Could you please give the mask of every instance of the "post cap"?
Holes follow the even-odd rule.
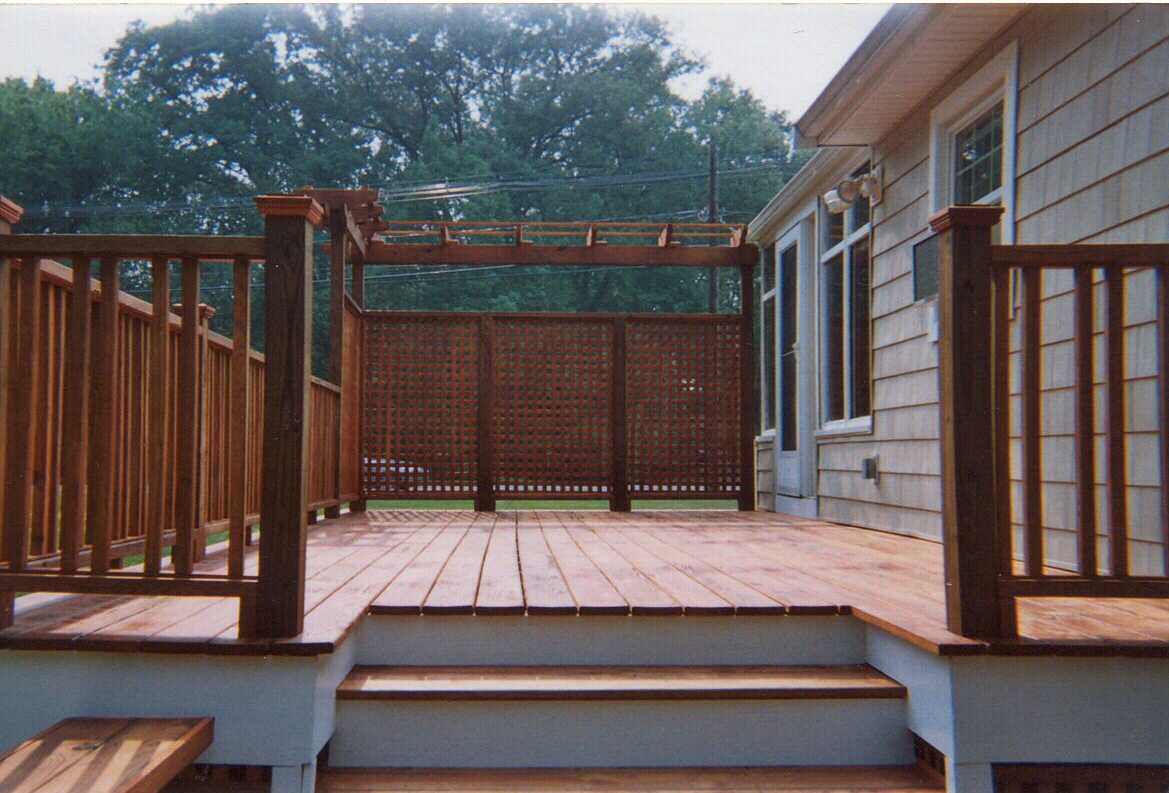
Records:
[[[954,226],[981,226],[989,227],[998,223],[1004,210],[1003,206],[995,205],[952,205],[937,212],[930,216],[929,221],[930,226],[933,231],[939,233],[947,230]]]
[[[0,221],[13,225],[19,222],[23,215],[24,209],[13,201],[1,195],[0,196]]]
[[[263,195],[255,197],[255,202],[262,216],[266,217],[301,217],[314,226],[319,225],[324,217],[324,209],[313,197],[304,195],[289,195],[278,194],[274,195]]]

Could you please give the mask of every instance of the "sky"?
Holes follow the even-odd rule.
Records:
[[[805,109],[890,6],[864,3],[842,4],[733,3],[653,4],[614,5],[663,17],[680,45],[705,59],[711,74],[730,76],[737,85],[751,89],[771,110],[787,110],[794,119]],[[131,21],[139,19],[148,24],[165,24],[188,13],[186,4],[38,4],[16,5],[0,0],[0,78],[44,76],[60,87],[94,78],[104,51],[112,46]],[[688,99],[699,94],[706,76],[682,80],[674,88]]]

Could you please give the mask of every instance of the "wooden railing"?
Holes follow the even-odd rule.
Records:
[[[948,615],[951,631],[987,639],[1016,636],[1015,597],[1169,597],[1169,321],[1169,245],[991,245],[990,231],[1002,210],[997,207],[952,207],[930,220],[940,237],[940,384],[944,490],[943,507]],[[1130,552],[1132,523],[1126,432],[1131,436],[1126,412],[1136,400],[1127,391],[1126,369],[1143,357],[1156,375],[1155,409],[1158,461],[1149,460],[1148,470],[1158,470],[1160,514],[1155,537],[1143,539],[1159,558],[1145,558],[1143,574],[1135,574]],[[1061,326],[1070,338],[1068,405],[1074,439],[1069,510],[1074,516],[1075,558],[1052,558],[1044,525],[1055,498],[1050,486],[1052,465],[1070,462],[1045,454],[1046,424],[1054,420],[1050,381],[1057,366],[1046,347],[1061,338]],[[1152,275],[1155,311],[1147,325],[1155,331],[1156,354],[1127,348],[1126,281],[1143,271]],[[1067,281],[1066,298],[1058,292],[1055,278]]]
[[[4,473],[0,533],[0,629],[12,623],[15,592],[230,596],[241,598],[240,633],[261,638],[297,635],[303,620],[305,522],[309,510],[336,515],[345,495],[355,499],[356,458],[343,462],[343,423],[356,423],[357,395],[309,374],[312,229],[322,218],[322,208],[306,196],[258,198],[266,227],[265,237],[97,236],[13,235],[9,226],[20,214],[9,201],[0,201],[0,405]],[[200,269],[226,263],[233,271],[233,331],[230,339],[209,331],[210,310],[199,303]],[[251,267],[263,261],[267,355],[250,350]],[[153,300],[144,302],[119,290],[120,270],[130,260],[151,273]],[[227,529],[226,564],[198,567],[209,534]],[[245,574],[245,549],[256,521],[261,522],[259,574]],[[182,299],[172,313],[170,271],[177,261]],[[122,559],[141,554],[142,565],[124,568]],[[333,334],[339,359],[345,334]]]

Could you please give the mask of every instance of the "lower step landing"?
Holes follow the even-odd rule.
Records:
[[[656,793],[708,793],[712,791],[750,791],[754,793],[848,793],[852,791],[884,791],[888,793],[933,793],[944,789],[944,784],[931,773],[913,766],[707,769],[703,768],[671,769],[538,770],[428,770],[374,771],[362,770],[322,772],[318,780],[317,793],[400,793],[454,793],[520,791],[524,793],[630,793],[634,791],[652,791]]]
[[[334,768],[597,768],[905,765],[913,761],[903,686],[867,665],[833,666],[553,666],[451,667],[357,666],[337,690],[335,730],[328,750]]]

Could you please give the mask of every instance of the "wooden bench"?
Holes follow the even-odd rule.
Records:
[[[164,719],[160,718],[70,718],[62,721],[24,742],[0,759],[0,792],[5,793],[63,793],[67,791],[85,791],[89,793],[153,793],[158,792],[211,745],[213,736],[213,718]]]

